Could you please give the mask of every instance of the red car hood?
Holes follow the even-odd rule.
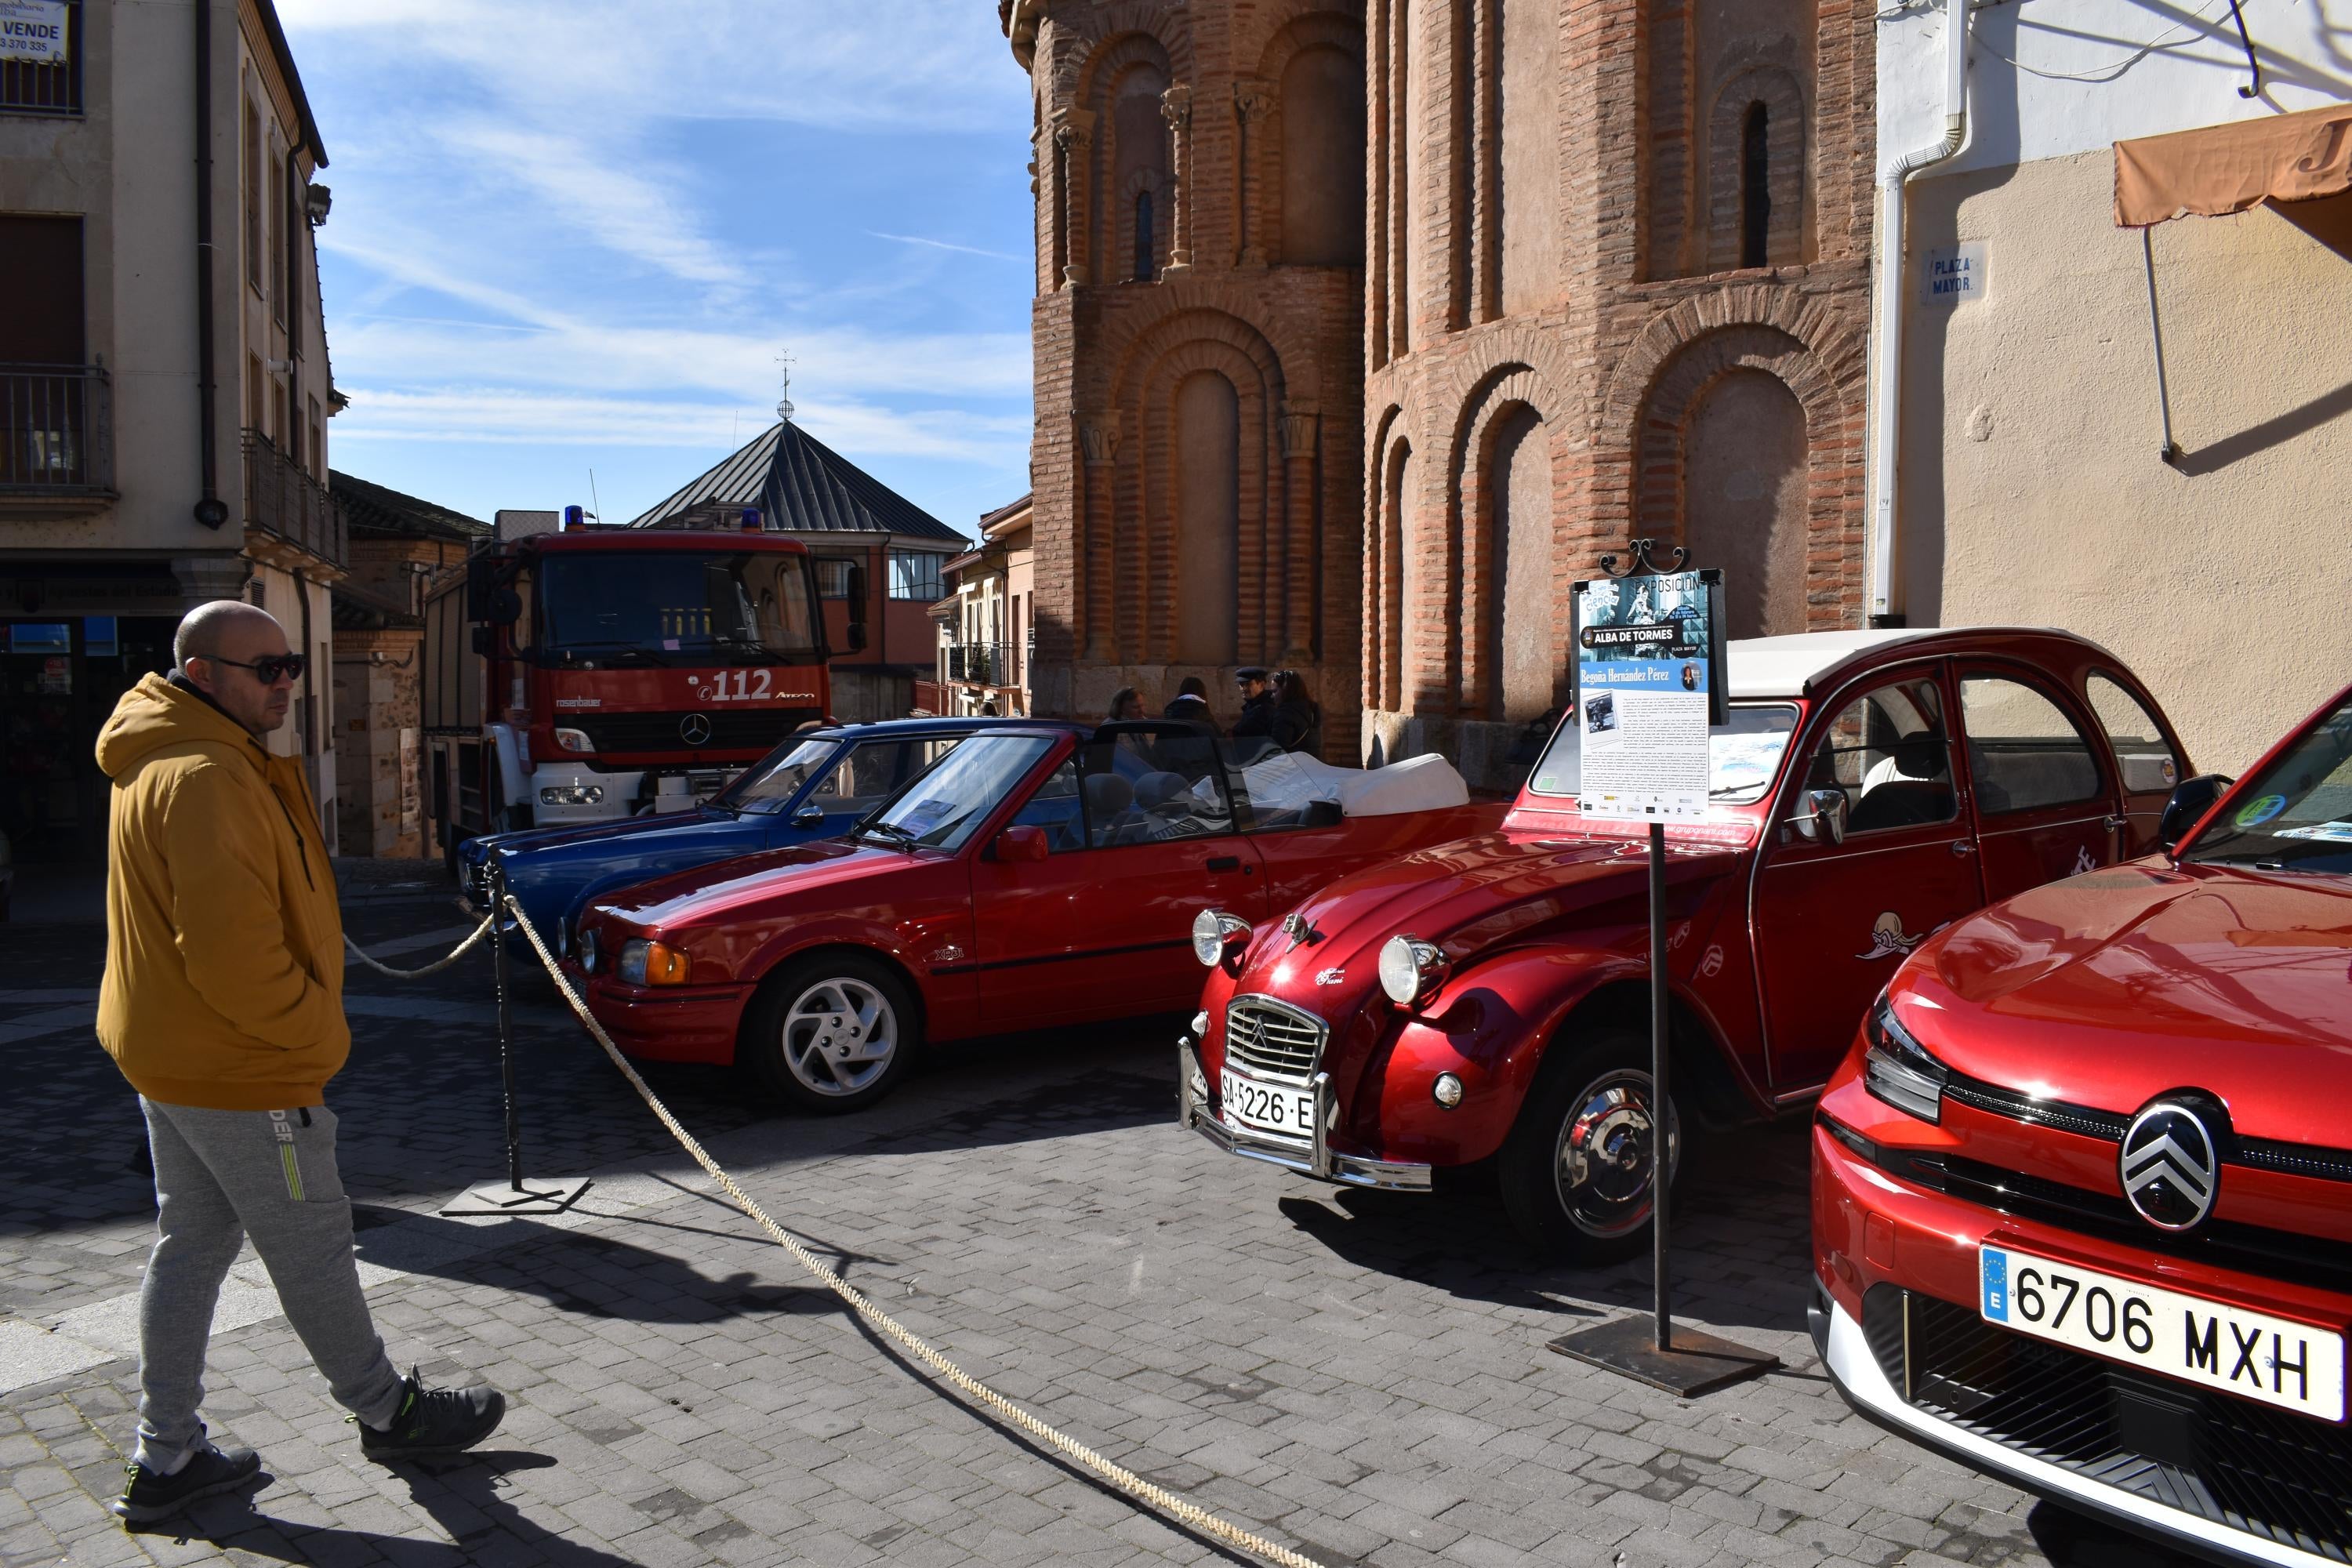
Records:
[[[1586,911],[1617,900],[1646,900],[1647,846],[1644,838],[1566,837],[1521,832],[1496,832],[1415,852],[1335,882],[1298,907],[1316,940],[1299,947],[1276,925],[1263,929],[1248,952],[1236,990],[1279,996],[1334,1022],[1351,1013],[1378,989],[1378,952],[1390,937],[1404,932],[1440,945],[1455,966],[1496,945],[1559,936]],[[1698,842],[1670,841],[1668,872],[1673,882],[1727,874],[1744,859],[1738,849]],[[1340,981],[1318,982],[1335,969],[1344,972]]]
[[[2230,1108],[2234,1131],[2247,1136],[2343,1147],[2352,1102],[2352,879],[2147,861],[2087,874],[2016,897],[1948,928],[1906,966],[1895,990],[1900,1016],[1933,1054],[1958,1071],[2032,1094],[2128,1114],[2165,1090],[2195,1087],[2217,1094]]]
[[[780,899],[801,900],[821,889],[856,881],[861,897],[871,889],[878,894],[880,880],[911,867],[933,865],[942,854],[839,840],[822,840],[721,861],[640,883],[593,901],[593,910],[615,917],[640,928],[675,933],[690,928],[721,926],[770,912]]]

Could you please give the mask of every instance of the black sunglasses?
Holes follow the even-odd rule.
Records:
[[[289,680],[299,680],[304,674],[308,661],[305,655],[289,654],[283,656],[270,656],[249,663],[214,657],[212,662],[252,670],[263,685],[273,685],[282,676]]]

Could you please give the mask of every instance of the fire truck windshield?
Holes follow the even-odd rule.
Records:
[[[805,555],[766,551],[723,553],[630,550],[593,553],[550,552],[539,562],[540,653],[559,658],[572,654],[604,657],[616,650],[639,650],[665,663],[810,663],[819,658],[813,581]]]

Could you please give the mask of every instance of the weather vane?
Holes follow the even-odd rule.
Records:
[[[794,406],[789,395],[792,357],[789,351],[780,351],[776,358],[780,370],[782,395],[776,405],[776,411],[780,419],[789,422],[794,412]]]

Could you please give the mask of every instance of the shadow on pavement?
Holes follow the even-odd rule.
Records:
[[[2055,1568],[2198,1568],[2205,1560],[2184,1554],[2096,1519],[2046,1500],[2035,1503],[2027,1517],[2027,1528],[2035,1544]]]
[[[180,1517],[128,1528],[131,1534],[184,1543],[197,1542],[266,1561],[307,1564],[352,1561],[361,1549],[408,1568],[453,1568],[479,1562],[500,1539],[521,1543],[555,1568],[635,1568],[633,1560],[569,1541],[560,1532],[577,1527],[561,1517],[543,1527],[527,1519],[502,1494],[500,1483],[507,1474],[554,1466],[554,1458],[527,1451],[492,1450],[436,1461],[391,1467],[407,1483],[413,1501],[455,1539],[452,1542],[353,1530],[307,1526],[264,1512],[254,1495],[276,1479],[265,1468],[250,1490],[204,1500]]]

